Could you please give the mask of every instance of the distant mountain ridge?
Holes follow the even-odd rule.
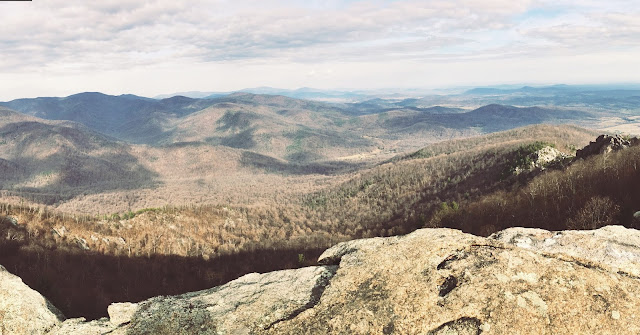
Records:
[[[533,107],[524,108],[497,104],[491,104],[467,112],[451,113],[419,113],[412,115],[394,117],[385,122],[388,127],[392,129],[414,131],[426,128],[440,127],[442,129],[479,129],[480,133],[487,133],[505,130],[528,125],[542,123],[562,123],[571,120],[578,120],[588,118],[590,114],[580,111]]]
[[[531,86],[527,85],[520,87],[511,88],[499,87],[478,87],[464,91],[465,94],[484,95],[497,95],[519,93],[526,93],[530,94],[541,93],[555,93],[578,92],[628,91],[636,91],[640,90],[640,85],[635,84],[601,85],[576,85],[556,84],[558,85],[542,86]]]
[[[30,116],[50,120],[66,120],[81,124],[96,132],[130,143],[160,146],[183,142],[204,143],[254,151],[259,154],[295,162],[308,162],[349,156],[361,152],[373,152],[389,141],[416,139],[416,134],[425,141],[434,141],[438,139],[475,135],[538,123],[555,123],[588,118],[589,114],[578,111],[533,107],[525,108],[492,104],[472,110],[436,105],[426,105],[422,99],[371,99],[355,103],[331,103],[293,98],[285,96],[239,92],[214,98],[200,99],[178,96],[158,100],[132,95],[113,96],[95,92],[85,92],[61,98],[18,99],[0,104]],[[316,92],[312,89],[300,89],[301,92]]]
[[[163,133],[163,124],[167,123],[169,119],[180,117],[202,109],[212,104],[210,101],[177,96],[161,100],[157,100],[133,95],[127,95],[113,96],[95,92],[85,92],[61,98],[51,97],[28,99],[21,99],[0,103],[1,105],[28,115],[51,120],[67,120],[81,123],[94,130],[107,135],[135,143],[144,143],[149,141],[145,137],[153,138]]]
[[[153,99],[164,99],[179,95],[194,98],[199,98],[210,99],[232,94],[237,93],[265,94],[268,95],[280,95],[298,99],[339,100],[360,100],[368,97],[371,93],[363,91],[322,90],[305,87],[296,89],[284,89],[268,87],[256,87],[254,88],[247,88],[233,91],[217,92],[212,91],[208,92],[197,91],[181,92],[157,95]]]

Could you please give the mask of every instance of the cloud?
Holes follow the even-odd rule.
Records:
[[[585,1],[563,0],[396,0],[351,1],[237,0],[193,0],[189,1],[161,0],[120,0],[95,2],[75,0],[42,0],[31,2],[0,2],[0,50],[4,51],[0,63],[0,72],[17,74],[36,73],[81,77],[95,72],[136,70],[181,67],[192,69],[208,66],[218,69],[225,65],[238,69],[245,65],[283,69],[296,63],[312,68],[334,63],[378,63],[378,67],[397,62],[461,62],[485,60],[551,57],[555,55],[568,56],[613,49],[622,52],[635,52],[640,44],[640,14],[633,0]],[[303,75],[311,71],[304,67]]]
[[[332,48],[335,55],[351,56],[371,48],[366,43],[379,45],[388,40],[388,50],[375,49],[391,56],[399,54],[394,40],[412,39],[417,47],[438,47],[431,41],[460,39],[456,34],[485,29],[502,29],[509,24],[505,19],[508,15],[525,9],[528,2],[494,0],[485,2],[480,6],[477,1],[429,1],[359,2],[334,2],[334,6],[318,8],[317,4],[310,7],[301,2],[247,1],[200,1],[182,2],[158,0],[145,2],[123,0],[110,2],[62,1],[40,2],[11,11],[2,11],[0,17],[7,27],[0,32],[0,43],[6,55],[14,60],[4,62],[5,66],[13,67],[15,62],[22,62],[24,66],[41,66],[44,58],[50,63],[73,63],[100,66],[134,66],[141,63],[164,61],[173,57],[199,59],[203,61],[224,61],[245,59],[286,57],[296,61],[305,61],[305,52],[320,47]]]
[[[600,13],[592,13],[578,16],[574,15],[559,19],[542,26],[526,27],[519,31],[522,35],[541,42],[546,46],[549,52],[560,52],[566,54],[573,54],[596,53],[605,50],[626,50],[630,52],[637,52],[640,48],[640,23],[639,19],[640,11],[622,13],[618,12]]]

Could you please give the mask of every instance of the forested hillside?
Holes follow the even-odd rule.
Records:
[[[457,210],[444,210],[430,221],[428,225],[457,228],[476,234],[486,235],[510,226],[534,227],[552,230],[577,229],[595,229],[604,225],[619,224],[629,227],[640,228],[638,220],[634,220],[634,213],[640,210],[640,173],[638,169],[640,165],[640,146],[635,146],[625,150],[590,157],[575,162],[562,171],[550,171],[537,177],[521,187],[510,190],[497,190],[472,201],[462,201]]]

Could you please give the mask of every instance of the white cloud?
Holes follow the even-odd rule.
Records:
[[[208,90],[213,88],[189,85],[207,85],[198,77],[203,73],[221,73],[232,76],[232,70],[250,77],[234,79],[235,85],[260,86],[269,82],[283,86],[328,86],[331,79],[355,86],[364,86],[397,78],[387,68],[403,73],[403,80],[431,86],[450,80],[434,80],[426,84],[412,68],[445,68],[457,73],[457,83],[477,81],[483,66],[501,60],[515,66],[535,59],[540,64],[556,65],[562,62],[552,57],[567,57],[592,53],[594,58],[583,59],[584,63],[607,57],[637,56],[640,43],[640,15],[632,1],[508,0],[356,1],[194,0],[186,2],[162,0],[125,0],[94,2],[74,0],[44,0],[34,2],[0,3],[0,51],[0,71],[14,80],[26,81],[39,75],[59,78],[61,85],[79,90],[91,83],[88,78],[102,78],[104,87],[95,90],[125,89],[121,81],[104,78],[130,77],[126,73],[137,73],[133,84],[127,80],[127,89],[148,94],[162,93],[149,88],[167,91],[186,89]],[[175,76],[181,78],[161,87],[146,80],[181,68]],[[0,90],[27,95],[25,91],[2,79]],[[522,81],[529,81],[532,74],[522,66]],[[339,78],[340,72],[351,75],[353,79]],[[463,72],[450,70],[457,67],[467,69]],[[569,79],[576,74],[565,72]],[[399,86],[392,81],[386,86]],[[313,71],[319,75],[306,75]]]

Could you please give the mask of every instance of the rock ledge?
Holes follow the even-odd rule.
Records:
[[[19,279],[0,268],[0,334],[212,334],[547,334],[639,334],[640,328],[640,231],[617,226],[609,226],[597,230],[552,232],[538,229],[511,228],[485,238],[450,229],[421,229],[405,236],[356,240],[338,244],[324,252],[319,261],[328,265],[260,274],[249,274],[218,287],[176,296],[154,298],[138,303],[120,303],[109,306],[110,318],[87,322],[83,319],[65,320],[39,295],[24,285]],[[9,288],[21,293],[13,296]]]

